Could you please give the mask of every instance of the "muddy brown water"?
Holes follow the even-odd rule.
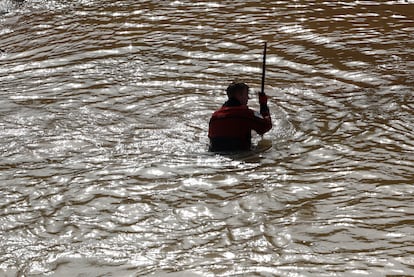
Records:
[[[0,276],[142,276],[177,272],[207,276],[414,276],[414,98],[413,81],[414,1],[153,1],[34,0],[18,3],[0,0]],[[254,93],[260,89],[261,55],[264,40],[268,42],[266,91],[275,127],[263,137],[272,146],[267,151],[242,157],[231,157],[209,154],[207,132],[209,116],[225,101],[224,89],[235,78],[248,82],[252,89],[251,108],[259,108]],[[255,144],[262,139],[255,134]]]

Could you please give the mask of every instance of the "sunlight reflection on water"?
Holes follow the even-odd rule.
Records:
[[[19,5],[10,1],[0,2],[0,94],[1,207],[0,220],[0,274],[15,276],[115,275],[120,276],[170,275],[233,276],[309,275],[322,276],[361,275],[413,275],[412,245],[413,143],[413,111],[412,62],[411,1],[296,2],[254,3],[250,1],[237,1],[232,3],[176,1],[172,2],[126,1],[26,1]],[[251,108],[259,108],[255,94],[260,88],[262,41],[269,41],[266,87],[274,128],[262,138],[254,134],[253,143],[268,150],[224,156],[208,153],[207,127],[210,114],[225,101],[225,86],[236,77],[252,86]]]

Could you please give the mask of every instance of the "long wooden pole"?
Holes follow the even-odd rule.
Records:
[[[265,77],[266,61],[266,54],[267,46],[267,42],[265,42],[264,45],[263,57],[262,70],[262,75],[261,90],[260,94],[265,94],[264,89]]]

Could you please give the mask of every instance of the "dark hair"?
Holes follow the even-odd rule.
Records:
[[[240,82],[233,82],[227,87],[226,91],[229,98],[230,97],[234,96],[234,94],[238,92],[242,92],[245,89],[249,90],[249,86],[244,83]]]

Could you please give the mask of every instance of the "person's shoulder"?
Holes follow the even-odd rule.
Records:
[[[247,107],[249,106],[244,105],[241,105],[237,106],[224,106],[222,107],[218,110],[213,113],[212,117],[226,117],[237,116],[250,118],[254,117],[254,110],[253,110]]]
[[[228,109],[226,108],[228,107],[223,106],[213,112],[212,115],[212,117],[221,117],[226,114]]]

